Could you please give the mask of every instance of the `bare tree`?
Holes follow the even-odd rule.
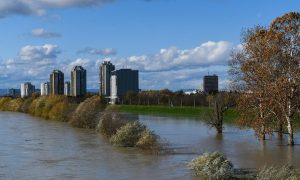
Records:
[[[222,134],[223,130],[224,114],[229,108],[233,106],[234,102],[234,101],[231,94],[229,93],[224,93],[219,93],[213,96],[209,96],[209,98],[213,107],[212,107],[211,111],[208,111],[205,118],[206,122],[211,126],[215,128],[218,134]]]

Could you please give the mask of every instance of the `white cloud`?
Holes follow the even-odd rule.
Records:
[[[61,35],[61,34],[54,32],[47,31],[46,29],[42,28],[36,28],[38,29],[33,29],[30,34],[30,35],[34,37],[47,38],[60,37]]]
[[[112,2],[114,0],[1,0],[0,3],[0,16],[3,17],[15,14],[24,15],[35,15],[39,16],[44,15],[46,14],[48,9],[55,8],[73,7],[92,6],[100,5],[106,3]]]
[[[229,57],[231,51],[234,47],[230,42],[222,41],[217,42],[209,41],[191,49],[179,49],[176,47],[164,48],[159,51],[159,53],[153,55],[149,55],[132,56],[125,58],[115,59],[111,59],[120,67],[124,67],[124,66],[140,70],[141,71],[164,71],[178,69],[185,69],[191,67],[215,65],[220,65],[227,64]]]
[[[89,47],[87,47],[84,49],[77,52],[79,53],[83,53],[93,55],[100,55],[104,56],[115,55],[117,54],[117,51],[115,49],[111,48],[98,49]]]
[[[46,60],[55,59],[60,52],[57,45],[47,44],[40,46],[36,46],[28,45],[22,48],[20,51],[19,56],[20,54],[20,59],[26,61],[39,61]]]
[[[105,60],[111,60],[119,68],[131,68],[140,70],[140,89],[159,89],[168,88],[174,90],[182,89],[199,88],[202,86],[203,76],[209,73],[219,75],[219,84],[221,89],[226,88],[228,83],[227,70],[227,62],[231,49],[237,47],[228,42],[219,41],[221,42],[210,42],[204,43],[194,48],[184,50],[174,47],[161,49],[158,53],[151,55],[132,56],[123,58],[107,58],[94,60],[92,59],[78,58],[73,60],[56,58],[59,51],[57,46],[48,44],[40,46],[33,46],[31,45],[23,47],[20,52],[20,58],[10,59],[0,61],[0,80],[1,88],[19,87],[19,84],[25,81],[31,81],[36,85],[49,79],[49,75],[53,69],[61,69],[65,74],[65,79],[70,80],[70,70],[76,65],[82,65],[87,71],[87,80],[88,88],[99,88],[99,65]],[[53,61],[54,58],[58,60]]]

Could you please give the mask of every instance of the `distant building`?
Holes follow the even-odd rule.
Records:
[[[54,70],[50,76],[50,94],[53,95],[63,95],[64,93],[64,74],[59,70]]]
[[[217,93],[218,91],[218,76],[216,75],[206,75],[208,76],[204,76],[203,83],[203,87],[204,93],[210,94],[211,93]]]
[[[127,92],[131,91],[137,93],[139,92],[139,79],[138,70],[124,69],[119,69],[121,70],[116,70],[112,72],[111,81],[111,103],[115,103],[118,98],[125,96]]]
[[[21,86],[21,96],[22,98],[30,96],[35,92],[35,86],[30,83],[31,82],[25,82],[27,83],[22,83]]]
[[[71,86],[69,81],[66,81],[64,84],[64,95],[67,96],[71,96]]]
[[[20,97],[20,89],[16,89],[13,88],[9,89],[8,88],[8,92],[7,95],[11,97]]]
[[[115,66],[109,61],[104,61],[100,66],[100,71],[99,75],[100,81],[100,95],[105,96],[110,96],[111,90],[111,74],[112,76],[111,72],[115,70]]]
[[[76,66],[72,69],[71,74],[71,95],[76,97],[80,96],[84,96],[85,95],[87,91],[86,86],[86,70],[81,66]]]
[[[41,83],[41,96],[46,96],[50,95],[50,83],[48,82],[44,82],[46,83]]]

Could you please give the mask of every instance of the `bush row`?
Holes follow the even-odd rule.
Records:
[[[103,104],[100,96],[94,96],[87,98],[79,104],[75,98],[63,96],[34,96],[24,99],[19,98],[15,99],[8,97],[0,98],[0,111],[9,111],[29,113],[34,116],[41,117],[45,119],[67,122],[73,127],[95,129],[105,136],[113,145],[121,147],[135,147],[146,150],[157,150],[161,147],[159,141],[159,137],[154,132],[150,130],[144,125],[138,121],[128,120],[121,115],[118,108],[115,106],[109,106],[106,108]]]

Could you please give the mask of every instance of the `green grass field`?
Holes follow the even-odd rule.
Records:
[[[182,117],[199,118],[200,121],[210,109],[211,108],[205,107],[195,107],[197,108],[191,107],[185,107],[187,106],[182,107],[178,107],[160,106],[147,106],[127,105],[119,105],[121,112],[137,113],[139,114],[152,115],[171,116]],[[237,116],[234,110],[235,109],[229,109],[229,110],[225,112],[224,120],[228,123],[234,123]]]

